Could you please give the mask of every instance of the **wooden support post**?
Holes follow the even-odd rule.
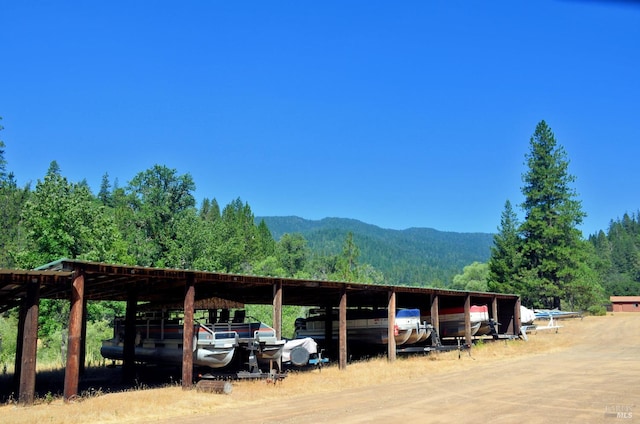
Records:
[[[521,321],[520,311],[521,307],[521,300],[519,296],[515,302],[513,317],[513,335],[520,335]]]
[[[439,296],[436,294],[431,294],[431,309],[430,313],[431,317],[431,324],[434,328],[440,337],[439,316]],[[437,339],[434,337],[432,337],[432,346],[435,346],[437,343]]]
[[[346,288],[344,285],[341,290],[340,302],[339,307],[339,369],[343,370],[346,369],[347,363],[347,299]]]
[[[278,279],[273,286],[273,325],[276,335],[277,340],[282,340],[282,303],[283,295],[282,284],[282,280]],[[282,358],[278,356],[277,363],[278,371],[282,371]]]
[[[79,362],[79,373],[81,377],[85,374],[86,358],[86,347],[87,315],[87,301],[86,297],[83,301],[83,311],[81,333],[81,340]]]
[[[470,314],[470,308],[471,304],[470,300],[470,296],[468,293],[465,297],[464,309],[465,321],[465,343],[470,347],[472,343],[471,327]]]
[[[492,335],[494,339],[498,338],[501,331],[500,320],[498,314],[498,304],[497,297],[493,295],[491,303],[491,315],[490,317],[493,321],[493,328]]]
[[[282,339],[282,301],[283,297],[282,286],[282,281],[278,279],[273,286],[273,327],[276,333],[276,337],[278,340]]]
[[[499,322],[498,315],[498,306],[497,297],[493,295],[492,300],[491,308],[492,314],[491,312],[491,317],[496,323]]]
[[[396,294],[395,290],[391,290],[388,294],[388,361],[393,362],[396,360],[396,343],[395,339],[396,329],[395,321],[396,311]]]
[[[127,291],[127,301],[125,315],[123,349],[123,355],[122,378],[124,383],[132,383],[135,379],[135,355],[136,333],[137,298],[137,289],[133,287]]]
[[[36,363],[37,347],[40,280],[35,280],[27,284],[27,292],[25,308],[26,312],[24,319],[22,323],[23,327],[22,333],[23,337],[22,348],[20,373],[19,394],[19,403],[23,405],[29,405],[33,404],[35,393]]]
[[[325,330],[324,335],[324,342],[325,356],[330,356],[335,357],[334,355],[338,354],[335,348],[337,341],[335,346],[334,344],[333,333],[333,309],[332,305],[325,305],[324,310],[324,314],[325,318],[324,327]]]
[[[75,275],[72,286],[71,305],[70,309],[68,335],[67,350],[67,358],[65,374],[63,398],[66,403],[78,394],[80,362],[80,346],[82,342],[82,320],[84,315],[83,311],[85,282],[84,277],[84,271],[80,268],[74,269]]]
[[[182,373],[182,389],[185,390],[191,389],[193,385],[193,353],[195,348],[193,339],[194,337],[194,313],[195,291],[194,279],[192,274],[188,274],[186,282],[184,305],[183,334],[183,350]]]
[[[20,393],[20,380],[22,364],[22,360],[24,341],[24,330],[27,311],[27,306],[26,302],[22,302],[19,308],[18,324],[15,355],[14,366],[13,387],[14,393]]]

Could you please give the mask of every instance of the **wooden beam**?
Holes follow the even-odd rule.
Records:
[[[396,343],[395,339],[396,327],[395,323],[396,309],[396,294],[395,290],[391,290],[388,294],[388,361],[393,362],[396,360]]]
[[[432,292],[431,296],[431,306],[430,304],[431,309],[430,313],[431,319],[431,324],[436,332],[440,335],[439,318],[439,298],[438,294],[433,294]],[[433,347],[438,343],[437,342],[435,337],[431,337]]]
[[[340,302],[339,307],[339,369],[343,370],[346,369],[347,363],[347,297],[346,288],[344,285],[341,290]]]
[[[464,309],[465,321],[465,343],[470,347],[472,343],[471,327],[470,314],[470,296],[468,293],[465,297]]]
[[[33,404],[35,393],[36,365],[38,328],[39,301],[40,283],[39,279],[37,279],[27,284],[26,306],[26,313],[23,322],[23,329],[22,333],[23,337],[20,372],[19,395],[19,403],[23,405],[29,405]]]
[[[75,277],[72,284],[71,303],[69,321],[67,351],[67,359],[65,373],[63,398],[66,403],[78,394],[79,375],[80,365],[80,346],[82,342],[82,326],[85,284],[84,271],[80,268],[75,268]]]
[[[182,389],[187,390],[193,388],[193,354],[195,346],[193,345],[194,329],[194,313],[195,289],[194,278],[192,274],[188,274],[186,280],[185,287],[184,308],[183,331],[183,351],[182,374]]]

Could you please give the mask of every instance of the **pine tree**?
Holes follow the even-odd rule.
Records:
[[[339,258],[339,267],[341,274],[341,279],[344,281],[356,281],[358,278],[358,263],[357,261],[360,254],[360,250],[353,240],[353,232],[348,232],[343,245],[342,254]]]
[[[581,243],[582,234],[576,227],[580,224],[585,216],[581,209],[581,204],[571,186],[576,179],[567,172],[569,163],[566,153],[562,147],[557,145],[554,134],[544,121],[540,121],[530,141],[530,152],[526,157],[529,170],[523,175],[524,186],[522,190],[525,197],[522,207],[525,213],[525,219],[520,228],[523,239],[521,248],[522,262],[520,275],[526,287],[525,295],[537,306],[560,308],[560,300],[567,295],[567,289],[575,284],[575,280],[581,278],[583,266],[582,260],[585,256],[581,251],[584,247]]]
[[[304,269],[309,257],[309,250],[306,239],[300,233],[286,234],[282,235],[282,236],[277,244],[276,253],[280,265],[286,272],[288,277],[293,277],[300,271]]]
[[[101,183],[100,189],[98,194],[98,198],[102,203],[103,205],[108,206],[113,206],[112,197],[111,186],[108,173],[105,173],[102,178]]]
[[[4,185],[6,182],[8,176],[6,171],[6,167],[7,163],[5,158],[4,155],[4,150],[5,146],[4,142],[0,139],[0,184]],[[0,126],[0,130],[1,132],[4,128],[1,124]],[[0,122],[2,119],[2,117],[0,117]]]
[[[507,199],[501,218],[501,224],[496,235],[494,235],[494,245],[491,249],[491,256],[488,264],[489,272],[488,291],[504,293],[519,293],[523,290],[519,282],[518,274],[520,263],[520,255],[519,251],[521,243],[519,235],[519,223],[516,214],[513,209],[511,202]]]

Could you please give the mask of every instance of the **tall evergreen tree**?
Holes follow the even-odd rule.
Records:
[[[522,191],[525,197],[522,207],[525,213],[525,219],[520,228],[523,239],[521,251],[522,257],[521,275],[527,288],[524,298],[536,306],[553,307],[561,307],[560,301],[567,293],[567,288],[583,275],[581,259],[585,256],[579,251],[585,247],[581,244],[582,233],[575,227],[580,224],[585,216],[581,209],[581,202],[576,199],[576,193],[570,185],[576,180],[568,171],[569,162],[565,150],[556,143],[555,136],[545,121],[541,121],[537,126],[530,140],[530,152],[526,155],[528,170],[523,176],[524,185]]]
[[[261,220],[257,227],[257,243],[258,247],[259,259],[263,259],[266,257],[275,255],[276,243],[272,236],[272,235],[264,220]]]
[[[207,198],[204,198],[201,204],[200,211],[200,217],[205,220],[213,222],[220,218],[221,214],[219,204],[215,198],[211,200]]]
[[[353,232],[348,232],[343,245],[342,254],[339,258],[338,263],[340,274],[340,279],[344,281],[356,281],[358,278],[358,265],[357,261],[360,254],[360,250],[353,240]]]
[[[7,172],[6,168],[7,164],[6,160],[4,156],[4,150],[5,146],[4,142],[0,139],[0,184],[5,184],[7,179]],[[1,124],[0,126],[0,130],[1,132],[4,128]],[[0,117],[0,122],[2,119],[2,117]]]
[[[491,249],[491,256],[488,264],[489,276],[488,287],[489,291],[504,293],[522,293],[522,288],[518,276],[520,264],[520,254],[521,240],[519,234],[519,224],[517,216],[512,207],[511,201],[507,200],[501,218],[501,223],[498,229],[498,233],[494,235],[494,244]]]
[[[113,206],[111,186],[108,173],[105,173],[102,178],[101,183],[100,189],[98,194],[98,198],[102,203],[103,205],[108,206]]]
[[[220,254],[220,258],[225,271],[230,272],[249,272],[251,264],[258,256],[258,250],[257,229],[254,216],[248,203],[243,203],[241,199],[237,199],[229,203],[223,210],[220,221],[216,223],[219,240],[218,250]]]

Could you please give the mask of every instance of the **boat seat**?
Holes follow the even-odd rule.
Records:
[[[208,319],[209,323],[215,323],[217,319],[217,309],[209,309],[208,312],[209,316]]]
[[[228,323],[230,320],[230,313],[229,309],[222,309],[220,313],[220,315],[217,322],[220,323]]]
[[[243,323],[245,319],[245,314],[246,314],[245,310],[236,310],[234,314],[233,323]]]

